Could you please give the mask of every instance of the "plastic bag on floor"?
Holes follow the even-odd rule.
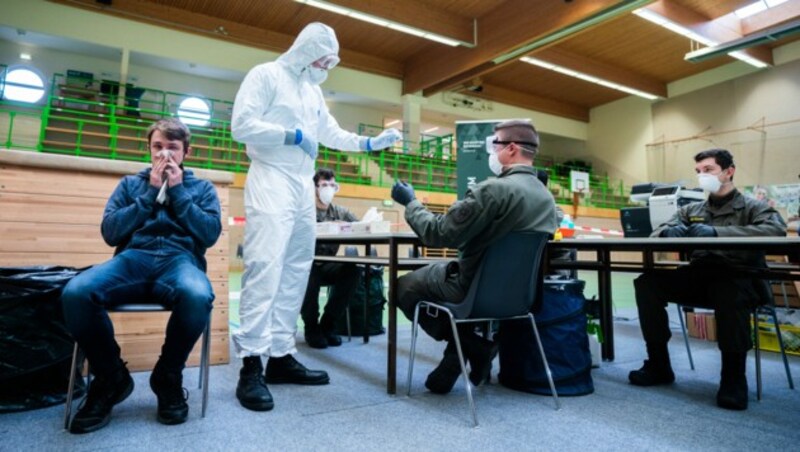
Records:
[[[39,408],[61,403],[65,401],[74,342],[65,327],[59,298],[62,290],[69,280],[84,270],[65,267],[36,266],[28,267],[0,268],[0,359],[0,412],[20,411]],[[84,392],[83,380],[77,378],[76,390],[78,395]]]

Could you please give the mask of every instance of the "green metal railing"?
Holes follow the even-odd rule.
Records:
[[[179,104],[189,95],[90,79],[70,80],[61,73],[53,77],[47,100],[42,107],[0,100],[0,143],[2,147],[120,160],[149,161],[145,135],[147,127],[157,118],[178,116]],[[424,137],[420,143],[402,142],[383,152],[363,153],[343,152],[321,146],[317,165],[334,169],[340,182],[387,187],[396,179],[410,180],[417,189],[434,192],[455,193],[457,176],[453,135],[437,137]],[[194,152],[185,160],[188,166],[244,173],[250,165],[243,145],[233,140],[230,130],[232,102],[203,98],[209,106],[207,125],[190,125],[193,134],[192,145]],[[628,205],[627,191],[621,182],[612,183],[608,177],[590,173],[590,196],[582,199],[581,204],[612,208]],[[569,167],[546,157],[539,157],[536,164],[550,173],[550,189],[560,203],[572,203],[572,196],[569,190]],[[383,128],[360,123],[359,135],[376,136]],[[191,109],[195,116],[205,112]],[[38,140],[34,137],[38,126]]]

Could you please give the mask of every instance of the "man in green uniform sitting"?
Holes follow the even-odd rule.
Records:
[[[717,397],[718,407],[742,411],[748,406],[748,388],[745,373],[747,351],[752,348],[750,314],[753,306],[762,302],[763,282],[746,276],[736,276],[737,267],[762,267],[766,266],[764,253],[757,251],[720,251],[699,249],[691,253],[690,264],[668,273],[644,273],[634,281],[635,293],[641,328],[649,356],[642,368],[629,372],[629,382],[637,386],[649,386],[671,384],[675,378],[670,364],[667,343],[671,336],[666,309],[667,302],[714,309],[722,360],[721,379]],[[731,153],[722,149],[711,149],[699,153],[694,157],[699,186],[710,194],[706,202],[696,202],[681,207],[671,219],[654,230],[651,237],[708,237],[710,242],[715,237],[786,236],[786,226],[779,213],[764,202],[743,195],[732,185],[736,168]]]
[[[421,301],[462,302],[488,247],[508,233],[517,231],[554,233],[558,225],[553,197],[538,179],[532,164],[539,145],[538,133],[529,121],[513,120],[495,125],[495,136],[488,151],[490,168],[497,177],[480,183],[467,190],[464,199],[457,202],[443,215],[430,213],[415,197],[413,188],[405,182],[397,182],[392,190],[392,199],[406,207],[405,219],[426,246],[459,248],[459,260],[432,264],[403,276],[398,283],[398,306],[409,319],[413,319],[415,307]],[[422,328],[434,339],[447,341],[443,359],[426,380],[425,385],[432,393],[445,394],[451,390],[461,372],[454,339],[446,316],[432,317],[421,311],[419,321]],[[470,366],[470,381],[477,386],[488,378],[496,346],[475,333],[472,326],[460,325],[459,338]]]

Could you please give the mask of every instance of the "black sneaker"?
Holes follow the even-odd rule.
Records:
[[[717,405],[722,408],[733,410],[746,410],[748,406],[748,386],[745,375],[734,378],[722,378],[717,395]]]
[[[71,422],[69,431],[76,434],[89,433],[105,427],[109,422],[113,406],[125,400],[132,392],[134,388],[134,382],[123,362],[120,368],[108,375],[98,375],[91,383],[86,398],[82,401],[76,414]]]
[[[446,394],[450,392],[461,374],[461,369],[457,353],[456,348],[453,342],[448,342],[443,358],[439,364],[428,376],[425,382],[425,387],[431,392],[437,394]]]
[[[263,373],[263,369],[260,357],[254,356],[244,358],[239,380],[236,391],[236,395],[242,406],[250,410],[257,411],[268,411],[274,408],[274,402],[271,394],[264,380]]]
[[[650,386],[665,385],[673,383],[675,379],[674,373],[669,364],[656,364],[650,360],[645,360],[642,368],[629,372],[629,382],[634,385],[646,387]]]
[[[292,355],[286,355],[282,357],[270,357],[267,364],[265,375],[266,382],[272,384],[282,384],[287,383],[305,385],[324,385],[329,383],[329,376],[325,371],[309,370],[295,359]]]
[[[158,399],[157,420],[161,423],[167,425],[176,425],[185,422],[188,416],[188,405],[186,402],[188,398],[188,391],[182,387],[182,375],[179,371],[178,373],[160,371],[157,365],[150,377],[150,387]]]

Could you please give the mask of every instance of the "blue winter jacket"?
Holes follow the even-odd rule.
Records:
[[[214,186],[208,181],[196,178],[190,170],[184,169],[183,183],[169,188],[167,192],[170,201],[163,205],[155,202],[159,189],[150,185],[149,181],[151,168],[147,168],[136,175],[126,176],[122,179],[109,199],[104,212],[101,228],[102,236],[107,244],[116,247],[115,255],[126,249],[160,251],[179,250],[193,254],[200,268],[206,271],[205,250],[215,244],[221,233],[220,206]]]

